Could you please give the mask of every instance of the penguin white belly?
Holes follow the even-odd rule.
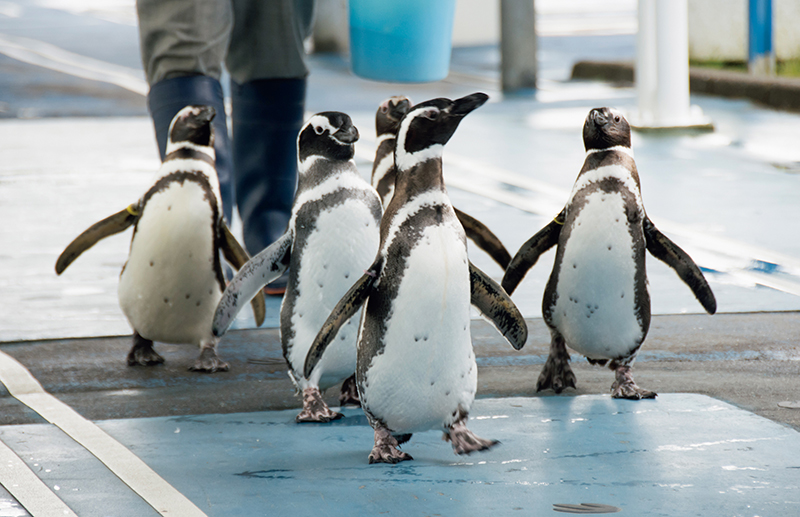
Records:
[[[170,183],[164,190],[151,195],[138,222],[127,263],[121,275],[118,293],[121,307],[133,328],[145,338],[166,343],[185,343],[198,344],[211,338],[211,326],[215,308],[222,294],[214,266],[215,250],[213,211],[201,186],[192,181]]]
[[[396,433],[411,433],[445,426],[455,421],[459,408],[467,412],[473,403],[477,385],[477,370],[470,334],[470,285],[467,254],[464,244],[452,230],[441,226],[429,226],[422,234],[418,243],[407,258],[406,266],[383,337],[384,349],[373,360],[366,373],[364,402],[369,411]]]
[[[629,230],[623,199],[619,193],[598,191],[587,195],[585,204],[576,218],[565,246],[557,284],[557,300],[552,313],[551,322],[565,338],[567,345],[589,358],[598,359],[612,359],[626,356],[641,343],[643,337],[641,322],[637,319],[635,307],[635,281],[636,263],[633,254],[633,240]]]
[[[308,380],[303,379],[302,373],[306,355],[317,334],[328,316],[338,302],[355,282],[374,261],[380,242],[379,227],[371,210],[362,201],[352,199],[319,214],[313,230],[307,237],[298,273],[298,293],[293,308],[286,307],[286,297],[282,310],[293,310],[290,319],[295,334],[290,344],[289,359],[295,371],[295,377],[304,389],[307,382],[323,390],[340,382],[354,373],[357,359],[356,349],[359,317],[355,316],[340,329],[334,342],[329,346]]]

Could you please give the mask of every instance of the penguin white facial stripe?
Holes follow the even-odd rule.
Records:
[[[595,153],[603,152],[616,151],[621,152],[633,158],[634,158],[634,154],[632,149],[625,146],[618,145],[607,148],[603,149],[591,149],[586,152],[587,157]]]
[[[411,123],[417,118],[426,116],[433,111],[440,111],[436,107],[429,107],[424,109],[420,109],[411,112],[404,117],[402,121],[398,132],[396,150],[396,163],[399,170],[407,170],[417,164],[421,163],[430,159],[441,158],[443,151],[443,145],[439,144],[434,144],[420,151],[408,154],[405,150],[406,137]]]
[[[443,152],[443,145],[439,144],[435,144],[417,152],[409,153],[405,152],[399,144],[397,148],[396,159],[397,169],[403,171],[408,170],[417,165],[433,159],[441,159]]]
[[[396,138],[396,135],[391,133],[385,133],[383,134],[378,136],[375,143],[376,148],[380,146],[383,142],[389,139],[393,139]]]
[[[303,127],[300,132],[304,130],[308,127],[312,126],[317,134],[322,134],[326,129],[331,134],[335,133],[338,129],[338,128],[332,126],[328,118],[320,115],[316,115],[311,117],[307,123]]]
[[[393,217],[388,233],[388,237],[381,250],[381,254],[385,256],[400,228],[407,220],[415,215],[420,210],[425,207],[437,205],[449,205],[449,200],[444,192],[437,189],[433,189],[425,192],[407,201]]]
[[[634,194],[638,207],[642,206],[641,196],[639,188],[630,171],[626,168],[620,165],[611,165],[601,167],[585,172],[579,177],[574,186],[567,204],[571,204],[574,197],[577,192],[587,187],[592,183],[600,181],[607,178],[613,178],[618,180],[622,183],[624,187]]]

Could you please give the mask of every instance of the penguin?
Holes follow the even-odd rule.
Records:
[[[499,285],[468,261],[465,234],[449,200],[442,175],[442,150],[463,118],[488,100],[482,92],[454,100],[439,98],[416,105],[401,120],[394,157],[397,169],[395,192],[380,223],[380,248],[374,261],[336,305],[311,346],[305,364],[306,376],[312,372],[349,320],[363,305],[359,333],[356,379],[361,405],[374,431],[374,446],[368,458],[369,463],[395,463],[413,458],[397,447],[411,438],[411,434],[439,427],[458,455],[491,448],[497,441],[479,438],[465,426],[477,387],[477,368],[470,335],[470,302],[484,314],[516,349],[520,349],[527,338],[527,328],[521,314]]]
[[[381,197],[385,209],[393,197],[396,172],[394,161],[394,150],[396,137],[401,118],[408,112],[412,105],[410,98],[403,96],[393,96],[381,103],[376,113],[376,131],[378,145],[372,171],[372,184]],[[482,222],[454,207],[455,213],[465,230],[467,237],[488,254],[505,271],[512,257],[497,236]]]
[[[394,165],[394,150],[396,137],[400,121],[404,115],[408,112],[412,105],[411,99],[405,96],[393,96],[381,103],[376,113],[375,122],[378,148],[377,146],[371,177],[372,186],[377,190],[385,209],[392,197],[395,186],[396,169]]]
[[[345,380],[341,402],[358,403],[353,375],[356,367],[357,324],[346,324],[315,369],[304,373],[305,358],[313,340],[330,312],[352,284],[372,264],[380,242],[379,228],[382,210],[379,195],[358,171],[354,159],[354,145],[359,135],[349,116],[338,112],[323,112],[310,117],[298,135],[298,187],[287,232],[277,241],[255,256],[236,275],[220,300],[214,319],[214,333],[221,336],[242,306],[265,285],[279,276],[288,267],[289,277],[280,312],[280,332],[284,357],[289,367],[289,375],[303,397],[303,409],[296,417],[296,422],[326,422],[343,417],[326,405],[320,392]]]
[[[137,202],[92,226],[71,242],[57,260],[55,270],[59,275],[82,253],[102,239],[134,226],[128,259],[121,272],[118,290],[119,303],[133,330],[133,345],[127,357],[128,366],[163,364],[164,358],[153,349],[154,341],[173,344],[197,344],[200,349],[199,357],[189,370],[210,373],[229,370],[229,365],[217,355],[218,338],[213,334],[211,326],[215,308],[225,287],[220,251],[233,267],[240,268],[248,259],[248,255],[232,234],[222,216],[219,186],[215,163],[213,119],[216,111],[211,107],[195,105],[182,108],[171,121],[165,157],[155,182]],[[256,324],[262,325],[265,314],[264,295],[252,299]]]
[[[593,364],[607,365],[616,372],[611,391],[613,398],[639,399],[656,397],[656,393],[636,386],[631,372],[634,360],[648,332],[651,315],[645,260],[645,250],[675,270],[710,315],[716,313],[716,299],[700,269],[684,251],[659,231],[645,213],[640,190],[640,182],[631,147],[630,125],[619,111],[609,108],[598,108],[590,111],[582,128],[586,158],[564,209],[547,225],[523,245],[513,258],[502,280],[502,285],[509,294],[513,292],[526,273],[546,250],[557,245],[555,261],[542,301],[543,318],[551,333],[549,357],[538,379],[537,391],[552,388],[557,394],[567,387],[575,387],[575,377],[569,365],[568,346],[586,357]]]

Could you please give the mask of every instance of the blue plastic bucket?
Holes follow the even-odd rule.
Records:
[[[369,79],[393,82],[427,82],[440,80],[448,76],[455,0],[350,0],[350,41],[352,69],[356,75]]]

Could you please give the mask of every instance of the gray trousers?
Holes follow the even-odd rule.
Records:
[[[310,33],[313,17],[314,0],[137,0],[142,60],[148,83],[152,85],[162,80],[189,75],[204,75],[220,80],[223,62],[234,82],[241,84],[258,79],[289,78],[303,78],[309,73],[304,61],[304,40]]]

